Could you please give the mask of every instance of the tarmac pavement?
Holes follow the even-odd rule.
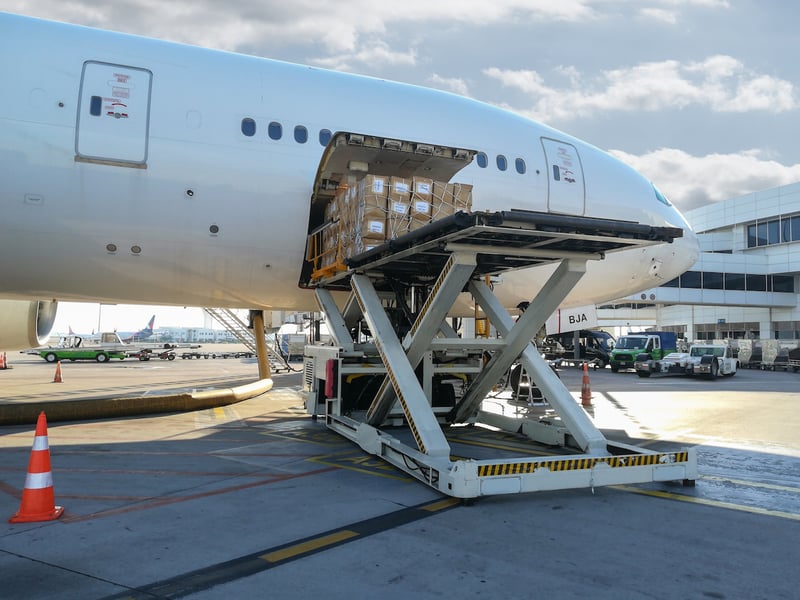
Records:
[[[800,444],[797,411],[799,374],[743,371],[734,378],[715,381],[639,378],[607,371],[591,372],[594,418],[608,437],[661,450],[697,444],[701,475],[694,488],[664,483],[483,498],[470,506],[443,497],[339,437],[305,415],[298,373],[276,375],[271,392],[227,406],[170,414],[49,424],[49,440],[56,502],[66,509],[57,522],[0,525],[0,591],[3,598],[309,598],[526,598],[673,599],[797,598],[800,581],[796,565],[800,515]],[[86,377],[93,390],[140,386],[136,394],[224,375],[218,385],[239,381],[238,367],[220,360],[179,362],[164,382],[160,369],[105,370],[111,365],[73,365],[70,378]],[[33,437],[32,425],[0,427],[0,516],[10,517],[18,509]],[[447,432],[460,451],[485,451],[487,432]],[[581,371],[564,369],[560,375],[579,402]],[[42,371],[28,370],[31,394],[45,384],[30,380],[53,370],[42,360]],[[503,439],[502,447],[526,442]]]

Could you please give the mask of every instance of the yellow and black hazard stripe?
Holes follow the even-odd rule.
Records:
[[[403,394],[393,372],[385,361],[387,369],[387,374],[394,388],[408,423],[410,431],[411,431],[419,449],[423,453],[427,453],[427,450],[409,409],[407,405]]]
[[[682,451],[671,453],[645,454],[567,459],[504,463],[478,466],[478,476],[482,477],[503,476],[523,474],[531,474],[541,469],[546,469],[552,472],[583,470],[592,469],[599,465],[604,465],[614,468],[634,467],[683,463],[688,462],[688,452]]]

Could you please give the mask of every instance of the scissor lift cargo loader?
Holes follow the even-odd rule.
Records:
[[[695,481],[697,474],[695,450],[657,452],[607,441],[530,341],[584,274],[589,260],[602,260],[607,252],[668,242],[683,234],[679,228],[656,228],[629,222],[519,211],[491,213],[458,213],[349,260],[346,269],[311,283],[336,345],[331,347],[308,347],[305,362],[305,383],[308,412],[323,417],[328,427],[440,492],[459,498],[548,490],[672,480]],[[454,458],[444,427],[483,424],[525,436],[540,443],[578,450],[579,454],[488,459]],[[481,410],[483,400],[515,361],[519,359],[557,416],[522,418]],[[507,271],[547,263],[557,265],[543,287],[516,323],[495,296],[486,279]],[[446,317],[464,289],[468,291],[501,336],[496,339],[463,339],[447,324]],[[331,291],[349,291],[349,299],[340,311]],[[402,312],[415,316],[410,328],[398,326]]]

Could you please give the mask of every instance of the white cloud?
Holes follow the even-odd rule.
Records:
[[[794,85],[789,81],[754,72],[739,61],[729,56],[714,56],[700,62],[683,63],[673,60],[643,63],[635,66],[605,71],[587,82],[574,68],[559,68],[559,74],[569,73],[569,87],[550,87],[538,72],[526,70],[485,69],[484,74],[508,87],[517,89],[534,97],[534,102],[531,107],[516,111],[540,120],[567,120],[609,111],[656,111],[697,105],[719,112],[741,112],[756,111],[783,112],[798,108]]]
[[[363,39],[390,34],[393,26],[412,23],[448,25],[456,24],[487,25],[517,21],[577,21],[595,18],[594,4],[602,4],[604,0],[561,0],[557,2],[545,2],[541,0],[505,0],[501,3],[482,0],[405,0],[401,2],[375,2],[371,0],[351,0],[347,2],[330,2],[326,0],[296,0],[291,3],[275,0],[233,0],[223,3],[212,0],[132,0],[104,3],[100,9],[96,0],[7,0],[2,8],[11,12],[112,29],[222,49],[236,50],[295,44],[321,44],[329,53],[358,53]]]
[[[121,0],[101,4],[94,0],[3,0],[3,9],[13,12],[138,34],[213,48],[271,56],[288,47],[312,49],[308,55],[289,59],[349,70],[356,64],[377,65],[416,64],[408,59],[414,55],[413,43],[403,39],[401,43],[412,49],[396,51],[390,47],[399,39],[393,36],[401,27],[406,35],[417,27],[426,35],[439,29],[468,26],[480,29],[512,23],[536,26],[543,23],[584,23],[619,17],[621,6],[623,13],[638,10],[660,20],[674,18],[685,7],[701,6],[715,8],[727,7],[726,0],[560,0],[556,2],[544,0],[504,0],[498,3],[479,0],[406,0],[398,2],[302,0],[287,3],[282,0],[230,0],[222,4],[216,0]]]
[[[683,6],[695,6],[711,8],[723,8],[725,9],[730,8],[730,2],[727,0],[655,0],[655,4],[661,4],[669,6],[674,6],[678,7]],[[636,0],[631,1],[636,2]]]
[[[670,24],[676,24],[678,20],[678,14],[674,11],[657,8],[644,8],[639,11],[640,16],[646,18]]]
[[[327,68],[343,71],[351,71],[358,68],[354,65],[368,65],[372,66],[387,65],[416,65],[416,53],[413,49],[405,52],[395,52],[384,42],[380,40],[374,40],[368,44],[364,44],[356,51],[329,56],[311,61],[313,64]]]
[[[681,150],[663,148],[638,156],[612,149],[611,154],[627,163],[654,182],[665,195],[681,210],[689,210],[706,204],[739,196],[752,192],[800,181],[800,164],[788,166],[767,158],[762,150],[750,150],[729,154],[714,153],[703,156],[693,156]]]
[[[434,73],[428,80],[434,87],[455,93],[464,96],[469,96],[469,91],[467,83],[464,79],[458,78],[446,78]]]

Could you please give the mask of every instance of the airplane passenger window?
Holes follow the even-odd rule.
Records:
[[[496,159],[497,168],[501,171],[505,171],[507,168],[507,160],[505,156],[503,155],[498,155]]]
[[[330,142],[332,135],[331,131],[327,129],[322,129],[319,133],[319,139],[320,145],[325,146]]]
[[[515,162],[516,171],[520,174],[525,174],[526,170],[526,164],[523,158],[517,158]]]
[[[274,121],[269,123],[268,130],[268,134],[271,139],[276,140],[280,140],[282,137],[282,125],[279,123]]]
[[[303,144],[307,142],[308,138],[308,130],[303,126],[299,125],[294,128],[294,138],[297,143]]]
[[[488,164],[488,160],[486,154],[482,152],[478,152],[476,156],[476,160],[479,167],[482,168],[486,168]]]
[[[243,118],[241,124],[241,130],[244,135],[250,137],[254,136],[256,132],[256,125],[255,121],[251,118]]]

